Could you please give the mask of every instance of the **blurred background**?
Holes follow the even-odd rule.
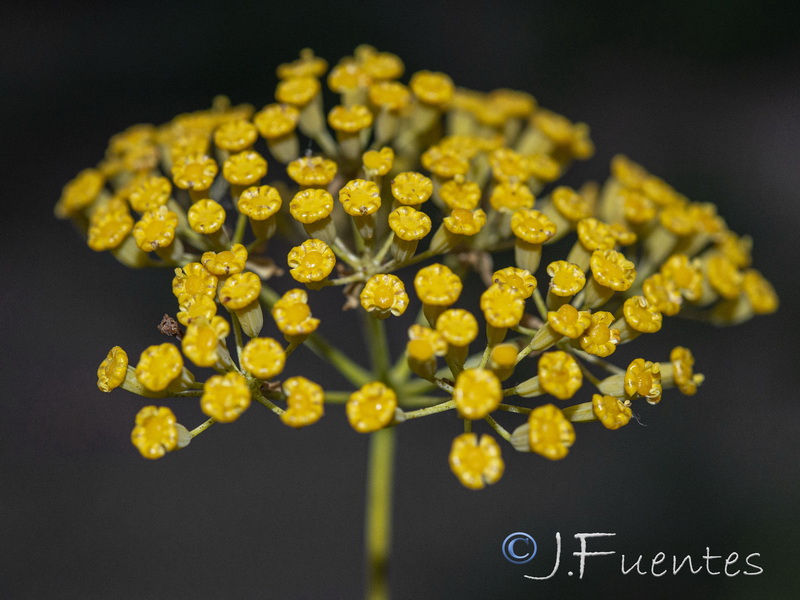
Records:
[[[212,428],[183,451],[156,462],[143,461],[128,439],[134,416],[144,402],[124,392],[104,395],[95,388],[95,370],[111,346],[120,344],[132,355],[162,339],[155,328],[164,312],[174,311],[169,271],[132,271],[88,249],[70,225],[53,219],[52,208],[64,183],[101,158],[109,136],[137,122],[165,123],[176,114],[207,107],[216,93],[259,107],[273,100],[276,67],[309,46],[333,64],[363,42],[402,56],[409,74],[421,69],[446,71],[458,85],[486,91],[503,86],[529,91],[546,107],[591,125],[598,154],[566,175],[567,185],[606,177],[610,156],[623,151],[694,200],[715,202],[733,230],[754,236],[754,263],[775,285],[783,303],[778,313],[728,330],[670,318],[662,332],[633,350],[663,360],[677,343],[691,348],[707,381],[690,399],[671,390],[659,406],[641,409],[641,422],[613,432],[589,424],[577,428],[577,441],[566,460],[555,463],[505,450],[506,476],[482,493],[466,491],[450,473],[446,455],[459,426],[447,414],[410,423],[398,432],[392,586],[396,598],[674,598],[794,598],[800,554],[797,320],[800,163],[800,36],[785,3],[760,0],[636,3],[554,2],[336,2],[142,2],[5,2],[0,10],[0,127],[3,180],[0,390],[0,598],[359,598],[363,589],[363,508],[367,439],[349,429],[342,409],[330,408],[320,424],[294,432],[256,405],[236,424]],[[737,568],[754,552],[761,576],[620,574],[620,554],[646,565],[658,552],[701,559],[707,548],[712,555],[740,554]],[[539,557],[524,567],[505,562],[499,544],[512,531],[528,532],[539,541]],[[577,579],[575,532],[613,532],[616,538],[590,543],[589,550],[616,550],[616,556],[589,558],[583,580]],[[204,420],[194,399],[170,403],[189,428]],[[363,354],[347,327],[324,320],[322,332]],[[530,581],[522,575],[546,575],[553,567],[556,531],[563,538],[562,569],[549,581]],[[311,361],[293,366],[292,374],[319,368]]]

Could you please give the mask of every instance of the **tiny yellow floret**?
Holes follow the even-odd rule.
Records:
[[[301,289],[292,289],[285,293],[273,306],[271,313],[279,330],[286,336],[301,336],[310,334],[317,329],[320,320],[312,317],[310,308],[307,303],[308,297],[307,293]]]
[[[604,396],[600,394],[594,394],[592,398],[592,409],[594,414],[601,423],[608,429],[615,430],[628,424],[632,416],[632,409],[624,403],[620,399],[613,396]]]
[[[495,410],[500,404],[503,395],[501,382],[491,370],[479,369],[467,369],[459,373],[454,387],[453,398],[459,413],[462,418],[474,420],[482,419]]]
[[[552,404],[548,404],[536,408],[530,414],[528,420],[528,433],[530,449],[540,455],[551,460],[564,459],[575,440],[575,433],[571,422],[567,419],[559,408]]]
[[[125,379],[128,367],[128,357],[126,352],[119,346],[115,346],[110,351],[97,370],[97,387],[104,392],[108,392],[120,386]]]
[[[261,289],[261,280],[254,272],[243,272],[234,274],[227,278],[222,285],[219,291],[219,298],[221,303],[227,308],[231,310],[238,310],[246,307],[258,299]]]
[[[500,447],[495,440],[486,434],[482,435],[479,442],[476,433],[464,433],[454,439],[449,456],[449,463],[452,471],[463,485],[469,489],[478,490],[495,483],[500,480],[504,471],[504,463],[502,459]]]
[[[422,204],[429,199],[433,191],[433,183],[429,178],[417,172],[410,171],[400,173],[395,176],[391,183],[391,190],[393,196],[400,204],[414,206]]]
[[[564,400],[571,398],[579,390],[583,383],[583,375],[579,365],[572,355],[562,351],[555,351],[542,354],[538,362],[538,373],[540,386],[543,390],[559,399]]]
[[[245,346],[243,350],[241,359],[243,368],[252,375],[260,379],[271,379],[282,372],[285,364],[286,357],[285,352],[280,343],[271,338],[252,338]]]
[[[136,414],[135,426],[131,434],[131,441],[143,457],[149,459],[159,459],[168,452],[177,449],[178,435],[177,423],[174,413],[167,407],[145,406]]]
[[[280,417],[283,423],[294,428],[300,428],[316,423],[324,415],[324,392],[321,386],[301,376],[290,378],[283,382],[283,390],[286,395],[287,409]]]
[[[136,377],[147,389],[156,392],[166,389],[170,383],[180,376],[183,370],[183,358],[175,345],[168,343],[150,346],[141,353],[136,369]]]
[[[287,260],[291,276],[297,281],[305,283],[323,281],[330,275],[336,263],[335,255],[328,245],[323,241],[316,239],[308,239],[299,246],[293,247],[288,255]]]
[[[202,255],[201,262],[206,269],[211,273],[220,277],[240,273],[244,270],[248,257],[248,253],[245,247],[241,244],[234,244],[230,249],[219,252],[206,252]]]
[[[402,281],[397,276],[390,274],[376,274],[368,280],[360,295],[360,302],[362,307],[379,319],[384,319],[390,315],[399,316],[404,313],[408,305],[409,299]]]
[[[221,423],[229,423],[238,419],[244,411],[249,408],[251,401],[251,393],[246,380],[243,376],[235,372],[230,372],[224,375],[214,375],[207,380],[203,387],[203,394],[200,401],[201,409],[203,413]]]
[[[381,382],[373,382],[364,385],[357,391],[351,394],[346,404],[346,411],[349,423],[358,433],[367,433],[379,430],[389,425],[394,419],[397,407],[397,399],[394,391]]]

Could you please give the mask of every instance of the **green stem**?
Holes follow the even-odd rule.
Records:
[[[207,429],[217,421],[212,417],[207,420],[203,423],[189,432],[190,438],[194,438],[195,437]]]
[[[372,358],[373,372],[376,379],[388,384],[389,383],[390,361],[387,336],[384,322],[368,313],[365,313],[367,338],[369,350]]]
[[[497,422],[494,418],[488,415],[483,419],[504,439],[510,442],[511,438],[511,434]]]
[[[248,222],[248,217],[241,212],[238,216],[233,237],[232,241],[232,245],[241,243],[244,237],[245,229]]]
[[[389,427],[372,433],[370,439],[367,481],[365,550],[367,558],[367,584],[365,597],[370,600],[389,600],[389,583],[388,572],[391,542],[392,498],[393,468],[395,447],[395,428]]]
[[[436,405],[404,413],[406,420],[411,419],[418,418],[454,409],[455,407],[455,401],[449,400]]]
[[[265,397],[256,389],[253,393],[253,397],[260,403],[277,415],[282,415],[285,411],[279,407],[271,401]]]

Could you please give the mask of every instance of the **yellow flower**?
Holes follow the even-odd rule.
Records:
[[[354,216],[365,216],[375,213],[381,206],[380,188],[373,182],[360,179],[356,179],[348,182],[339,192],[339,200],[348,214]]]
[[[694,261],[684,254],[673,254],[662,265],[660,269],[661,274],[668,280],[672,281],[679,289],[683,297],[690,301],[696,301],[701,297],[702,289],[703,277],[700,266],[699,261]]]
[[[300,51],[300,58],[292,62],[279,65],[276,71],[277,76],[281,79],[290,79],[300,77],[319,77],[323,75],[328,67],[327,62],[322,58],[315,56],[313,50],[309,48],[305,48]]]
[[[622,336],[622,341],[632,339],[633,332],[640,333],[653,333],[661,330],[663,319],[662,314],[653,306],[652,306],[644,296],[633,296],[625,301],[623,307],[624,322],[627,327],[634,331]],[[619,330],[623,333],[622,329]]]
[[[167,178],[159,176],[150,176],[142,179],[132,186],[129,193],[128,198],[132,208],[136,211],[142,213],[155,209],[166,204],[170,198],[172,190],[172,186],[170,182]]]
[[[624,389],[626,394],[632,398],[641,397],[645,397],[650,404],[656,404],[660,402],[662,393],[661,372],[660,363],[656,362],[646,361],[640,357],[632,361],[627,368],[624,377]]]
[[[56,215],[62,218],[70,216],[80,211],[90,205],[100,194],[103,189],[105,179],[101,173],[95,169],[85,169],[79,173],[76,177],[64,186],[61,197],[56,207]]]
[[[574,223],[591,217],[594,211],[594,205],[590,198],[579,193],[567,186],[559,186],[552,191],[551,198],[553,205],[561,216],[567,220]]]
[[[307,301],[308,297],[306,292],[301,289],[292,289],[285,293],[274,305],[271,312],[278,328],[285,336],[297,336],[308,335],[317,329],[320,320],[312,317]]]
[[[231,152],[241,152],[252,147],[258,137],[258,133],[256,127],[248,121],[243,119],[232,120],[220,126],[214,133],[214,142],[218,148]]]
[[[537,282],[536,278],[528,271],[514,267],[508,267],[494,272],[492,276],[492,281],[506,288],[516,291],[522,299],[526,299],[531,297],[536,288]]]
[[[177,314],[177,319],[182,325],[187,326],[196,319],[202,319],[211,320],[217,311],[217,305],[213,297],[208,295],[200,294],[194,296],[182,295],[179,302],[180,306],[180,310]]]
[[[478,207],[481,199],[481,188],[475,181],[467,181],[462,174],[457,174],[454,178],[443,183],[439,192],[440,197],[450,210],[458,208],[471,211]]]
[[[563,336],[573,339],[575,339],[582,335],[590,325],[592,319],[590,311],[578,311],[575,307],[570,304],[564,304],[556,311],[548,311],[547,316],[547,322],[554,331]]]
[[[375,106],[379,108],[394,112],[400,112],[408,106],[411,98],[411,94],[408,88],[401,83],[394,81],[379,81],[370,86],[368,94],[370,102]]]
[[[479,369],[467,369],[459,373],[454,387],[453,398],[459,413],[462,418],[474,420],[483,418],[498,408],[502,399],[503,393],[500,381],[491,370]]]
[[[188,326],[182,340],[182,348],[184,355],[199,367],[211,367],[220,363],[227,357],[227,352],[224,348],[224,341],[230,330],[229,324],[223,317],[216,315],[209,320],[203,319],[195,319]]]
[[[593,252],[590,260],[590,264],[593,280],[603,287],[616,291],[626,291],[631,287],[636,276],[636,272],[634,264],[623,255],[615,250],[598,250]]]
[[[530,413],[527,424],[518,429],[526,438],[528,448],[540,455],[551,460],[558,460],[564,458],[575,440],[575,433],[572,424],[554,404],[548,404],[536,408]]]
[[[391,147],[384,147],[379,150],[370,150],[362,154],[362,161],[365,171],[374,173],[375,176],[381,176],[385,175],[391,170],[394,160],[394,152]]]
[[[330,216],[333,209],[334,201],[330,193],[323,189],[308,189],[298,192],[292,199],[289,207],[291,215],[298,221],[304,224],[311,224]]]
[[[227,308],[231,310],[237,310],[245,308],[252,303],[257,301],[261,290],[261,280],[255,273],[249,272],[243,272],[234,274],[227,278],[222,285],[219,291],[219,297],[222,304]]]
[[[670,352],[670,365],[662,371],[662,382],[665,387],[669,384],[673,383],[678,387],[679,391],[685,395],[695,395],[697,388],[704,380],[703,374],[695,374],[693,369],[695,361],[692,353],[688,348],[677,346]]]
[[[203,234],[211,234],[220,230],[224,224],[226,216],[224,208],[218,203],[212,199],[202,199],[192,205],[189,209],[187,217],[191,228],[195,232]]]
[[[416,98],[424,104],[440,107],[449,103],[453,96],[454,90],[453,83],[449,76],[443,73],[426,71],[419,71],[412,75],[409,85]]]
[[[309,76],[302,76],[300,77],[294,77],[281,81],[276,88],[275,97],[279,103],[290,104],[301,108],[307,105],[319,94],[321,87],[317,79]]]
[[[511,221],[511,227],[512,231],[517,238],[530,244],[536,245],[540,245],[546,242],[556,234],[557,228],[553,222],[541,212],[531,209],[521,209],[514,212]]]
[[[401,239],[407,241],[416,241],[420,240],[430,232],[431,226],[431,221],[427,214],[410,206],[402,206],[391,212],[388,218],[389,225],[393,232]]]
[[[120,386],[123,382],[127,373],[128,365],[128,357],[125,351],[119,346],[115,346],[110,351],[97,370],[97,387],[104,392],[108,392]]]
[[[594,414],[601,423],[608,429],[615,430],[628,424],[632,416],[631,408],[614,396],[605,396],[598,394],[594,394],[592,398],[592,409]]]
[[[391,184],[391,190],[394,197],[400,204],[414,206],[422,204],[430,198],[433,190],[433,182],[427,177],[417,172],[403,172],[396,175]]]
[[[643,281],[642,287],[643,293],[649,304],[656,309],[665,315],[670,316],[676,315],[680,311],[683,300],[683,298],[677,285],[673,280],[666,277],[661,273],[655,273]]]
[[[180,157],[173,165],[171,171],[173,181],[177,187],[187,190],[201,192],[209,189],[215,178],[218,172],[218,167],[216,162],[210,157],[200,154],[190,154]]]
[[[504,182],[513,181],[524,184],[529,179],[530,175],[528,171],[528,158],[507,147],[503,147],[495,150],[489,155],[489,162],[494,178],[499,181]]]
[[[611,165],[611,174],[625,187],[634,190],[638,190],[642,188],[643,183],[649,174],[642,166],[632,161],[624,155],[616,155],[612,158]]]
[[[182,296],[188,296],[207,295],[213,298],[216,293],[217,288],[218,278],[206,270],[201,263],[194,262],[186,265],[182,268],[175,268],[175,276],[172,282],[172,286],[173,294],[182,302]]]
[[[457,301],[461,293],[463,286],[461,279],[446,266],[439,263],[435,263],[419,270],[414,278],[414,285],[417,295],[423,304],[438,306],[449,306]]]
[[[404,69],[404,65],[401,59],[397,56],[393,54],[385,52],[375,52],[368,55],[363,61],[362,66],[366,74],[374,80],[383,80],[396,79],[402,76]]]
[[[449,456],[451,470],[465,487],[476,490],[495,483],[500,480],[504,471],[504,463],[501,456],[500,448],[494,439],[485,434],[481,436],[480,443],[475,433],[464,433],[454,439]]]
[[[620,193],[623,199],[623,211],[625,219],[630,223],[634,225],[639,225],[647,223],[651,221],[656,217],[657,211],[655,203],[650,198],[640,191],[632,189],[623,189]]]
[[[235,372],[230,372],[224,375],[214,375],[207,380],[203,387],[203,394],[200,401],[201,409],[203,413],[221,423],[229,423],[237,420],[250,405],[251,401],[251,393],[246,380],[243,376]]]
[[[538,370],[539,384],[544,391],[562,400],[570,399],[580,388],[583,382],[583,377],[580,367],[572,355],[562,351],[544,352],[540,357],[538,363]]]
[[[752,261],[751,256],[752,240],[749,236],[741,237],[730,231],[727,231],[720,236],[720,241],[715,245],[716,249],[723,253],[734,265],[740,268],[744,268],[749,267]]]
[[[767,279],[758,271],[754,269],[749,269],[743,272],[742,286],[744,294],[752,307],[754,314],[770,314],[776,311],[779,305],[779,299],[773,287]]]
[[[150,346],[142,352],[136,368],[136,378],[148,389],[155,392],[164,390],[176,379],[180,376],[183,370],[183,360],[179,351],[173,344],[163,342],[163,344]]]
[[[348,106],[337,105],[328,113],[328,123],[335,131],[350,134],[357,133],[371,126],[373,119],[372,114],[366,106],[359,104]]]
[[[294,132],[296,128],[300,112],[294,107],[287,104],[271,104],[266,106],[254,116],[254,123],[262,137],[268,140],[272,140],[286,136]]]
[[[614,317],[611,313],[604,311],[599,311],[591,315],[591,324],[580,338],[580,344],[584,351],[599,357],[606,357],[613,353],[620,342],[620,331],[610,327],[614,321]]]
[[[486,223],[486,214],[482,209],[468,210],[456,208],[452,210],[449,216],[443,218],[443,222],[445,227],[450,233],[458,235],[470,236],[477,235]]]
[[[135,426],[131,435],[131,441],[145,459],[158,459],[177,448],[179,435],[176,418],[172,411],[167,407],[144,406],[136,415]]]
[[[442,179],[449,179],[458,176],[464,176],[469,171],[470,165],[469,158],[462,153],[452,148],[439,145],[429,147],[421,156],[420,159],[423,167]]]
[[[561,169],[558,162],[546,154],[538,153],[540,154],[533,154],[527,157],[528,171],[532,177],[542,183],[552,182],[561,175]]]
[[[549,293],[562,297],[569,297],[573,296],[582,290],[586,281],[584,273],[576,264],[561,260],[549,264],[546,271],[551,278],[549,286]]]
[[[244,190],[239,197],[236,205],[239,212],[256,221],[265,221],[277,213],[281,207],[282,201],[279,191],[275,188],[267,185],[250,187]]]
[[[437,330],[449,345],[453,346],[466,347],[477,337],[478,329],[478,323],[474,316],[469,312],[463,309],[448,309],[441,313],[435,323]]]
[[[253,338],[247,343],[242,352],[241,361],[242,366],[247,372],[260,379],[271,379],[282,372],[285,364],[286,356],[283,347],[275,340],[271,338]]]
[[[403,283],[397,276],[390,274],[376,274],[368,280],[360,295],[361,306],[377,318],[384,319],[390,315],[399,316],[404,313],[408,305],[409,299]]]
[[[407,346],[408,355],[421,362],[427,361],[437,356],[443,356],[447,350],[447,343],[442,335],[437,331],[418,324],[414,324],[408,329],[409,342]]]
[[[708,257],[706,264],[706,273],[708,278],[708,282],[715,291],[722,297],[728,299],[734,299],[740,294],[742,287],[743,277],[733,262],[731,262],[723,253],[715,253]]]
[[[334,268],[336,261],[335,255],[326,243],[317,239],[308,239],[299,246],[294,247],[289,253],[287,260],[291,276],[296,280],[304,283],[324,281]]]
[[[521,295],[517,292],[516,288],[495,283],[485,290],[481,296],[480,307],[488,324],[495,328],[502,329],[517,326],[524,315],[525,302]]]
[[[234,244],[230,249],[219,252],[205,252],[202,256],[201,261],[204,267],[211,273],[220,277],[241,273],[244,269],[248,257],[248,253],[245,247],[241,244]]]
[[[394,391],[381,382],[373,382],[364,385],[360,390],[352,393],[346,404],[346,412],[350,424],[357,432],[366,433],[377,431],[389,425],[394,419],[397,407],[397,399]]]
[[[612,229],[605,223],[594,218],[586,218],[578,222],[577,227],[578,240],[587,253],[591,253],[598,250],[611,250],[617,245],[617,240]]]
[[[97,251],[111,250],[120,246],[134,227],[134,222],[124,202],[117,198],[112,198],[93,212],[90,218],[87,243],[92,250]]]
[[[178,223],[178,218],[176,214],[168,210],[164,205],[156,209],[146,212],[133,228],[133,236],[137,245],[142,251],[147,252],[170,246],[175,238],[175,233]]]
[[[369,86],[371,81],[369,77],[360,65],[350,59],[344,59],[332,69],[327,78],[328,87],[335,93],[344,94],[359,89],[363,89]]]
[[[290,178],[298,184],[304,186],[323,187],[328,185],[336,174],[337,170],[337,162],[318,156],[312,157],[302,157],[290,162],[287,168],[287,173]]]
[[[322,388],[317,384],[301,376],[288,378],[282,385],[287,398],[287,409],[280,416],[283,423],[291,427],[299,428],[317,423],[324,413],[324,393]]]
[[[499,211],[512,212],[522,209],[530,209],[533,207],[535,200],[534,196],[527,184],[517,181],[503,181],[495,186],[490,196],[489,200],[492,208]]]
[[[230,156],[223,164],[223,176],[229,183],[241,186],[248,186],[257,185],[260,180],[266,175],[268,167],[267,162],[260,154],[254,151],[244,151]]]

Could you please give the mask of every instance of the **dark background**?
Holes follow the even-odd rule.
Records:
[[[568,459],[556,463],[504,450],[508,470],[500,483],[478,494],[464,489],[450,473],[446,456],[458,427],[446,414],[406,425],[398,433],[394,559],[391,581],[396,598],[673,598],[796,598],[800,554],[797,338],[800,98],[800,47],[796,21],[779,2],[701,0],[691,3],[499,2],[423,3],[238,3],[225,8],[222,2],[4,3],[0,11],[0,111],[3,195],[0,372],[0,598],[356,598],[362,594],[363,499],[367,438],[351,431],[340,408],[308,430],[291,431],[256,405],[235,425],[214,427],[181,452],[154,463],[141,459],[128,438],[141,399],[121,391],[106,396],[95,388],[94,371],[110,347],[119,343],[132,355],[160,339],[153,326],[173,304],[167,271],[131,271],[85,247],[68,224],[55,221],[51,211],[65,181],[100,159],[109,136],[136,122],[164,123],[177,113],[207,107],[215,93],[260,106],[273,100],[275,66],[308,45],[332,63],[364,41],[403,57],[409,74],[423,68],[448,72],[457,84],[481,90],[509,87],[531,91],[545,107],[589,123],[599,152],[567,175],[567,184],[606,176],[609,157],[623,151],[695,200],[716,202],[733,230],[753,235],[755,265],[775,284],[783,302],[778,314],[724,330],[672,318],[659,335],[633,349],[663,359],[674,344],[690,346],[708,381],[692,399],[670,392],[658,407],[641,409],[642,422],[615,432],[583,425]],[[704,555],[707,546],[716,555],[759,553],[760,577],[620,575],[619,556]],[[614,532],[617,537],[592,548],[617,550],[617,556],[590,558],[584,580],[569,576],[577,532]],[[529,531],[540,543],[540,556],[524,568],[508,564],[499,553],[501,540],[513,531]],[[547,583],[522,578],[551,570],[556,531],[565,539],[562,571]],[[190,429],[202,420],[195,399],[171,404]],[[321,331],[360,350],[342,327],[329,318]],[[317,373],[317,364],[300,353],[291,373]]]

